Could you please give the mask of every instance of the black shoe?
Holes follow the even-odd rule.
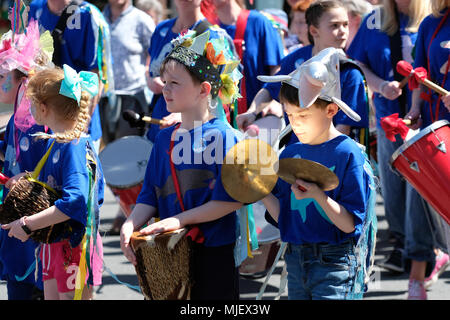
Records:
[[[389,257],[377,263],[377,265],[392,272],[392,273],[401,274],[405,272],[403,260],[402,249],[398,248],[395,248],[391,253]]]

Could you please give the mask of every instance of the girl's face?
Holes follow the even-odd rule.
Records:
[[[300,108],[299,106],[288,103],[284,103],[283,105],[294,133],[298,138],[301,143],[314,145],[322,143],[327,140],[323,137],[328,133],[331,119],[337,111],[335,105],[331,104],[324,109],[317,107],[313,105],[307,108]]]
[[[0,74],[0,101],[1,103],[10,104],[14,104],[16,95],[20,84],[20,79],[16,79],[15,74],[14,76],[14,71],[10,71],[10,72],[2,74]]]
[[[348,24],[349,26],[347,11],[343,8],[334,8],[322,14],[319,20],[319,24],[317,27],[312,25],[309,28],[309,30],[314,39],[316,45],[322,48],[326,48],[331,47],[344,49],[348,38],[349,30]]]
[[[200,98],[201,90],[201,85],[195,82],[194,81],[189,73],[184,66],[177,62],[175,63],[171,63],[167,65],[161,77],[164,84],[162,92],[167,105],[167,110],[172,113],[187,111],[189,108],[198,106],[198,102]]]
[[[293,18],[291,22],[291,32],[295,34],[304,46],[309,44],[308,35],[308,28],[306,23],[305,12],[301,11],[294,11],[293,16]]]

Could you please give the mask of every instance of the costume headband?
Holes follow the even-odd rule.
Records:
[[[344,102],[341,100],[340,79],[340,59],[347,59],[342,49],[328,48],[321,51],[316,55],[304,63],[294,71],[287,75],[265,76],[256,76],[260,81],[267,82],[284,82],[298,89],[299,106],[302,108],[308,108],[319,98],[334,103],[350,118],[355,121],[360,121],[361,119],[359,115]]]

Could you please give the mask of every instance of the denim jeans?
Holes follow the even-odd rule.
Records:
[[[399,239],[403,241],[405,234],[404,227],[405,223],[406,201],[406,182],[398,175],[391,170],[390,159],[395,150],[396,150],[403,144],[403,140],[396,134],[396,141],[392,142],[387,139],[383,129],[377,128],[377,143],[378,165],[382,195],[384,202],[385,216],[389,226],[389,230]]]
[[[288,275],[288,298],[291,300],[316,300],[337,299],[342,300],[350,298],[350,293],[354,283],[356,274],[356,257],[354,251],[353,240],[348,240],[339,245],[325,244],[309,244],[297,245],[289,243],[285,255],[285,259]]]

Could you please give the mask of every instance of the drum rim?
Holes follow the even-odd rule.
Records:
[[[409,140],[396,149],[392,155],[390,161],[391,166],[400,155],[403,152],[412,145],[419,140],[430,133],[432,129],[436,129],[446,125],[450,125],[450,122],[446,120],[440,120],[431,124],[422,130]]]
[[[111,145],[116,144],[120,141],[131,139],[143,140],[149,143],[150,144],[152,149],[154,144],[153,142],[141,136],[135,135],[130,135],[119,138],[113,141],[103,148],[103,149],[98,155],[100,163],[102,164],[102,159],[101,155],[106,148]],[[103,173],[106,184],[110,187],[121,189],[127,189],[138,185],[144,181],[142,180],[136,183],[124,184],[113,184],[108,182],[106,178],[105,171]],[[150,159],[151,151],[150,153],[149,157]],[[148,158],[147,161],[149,160]]]

